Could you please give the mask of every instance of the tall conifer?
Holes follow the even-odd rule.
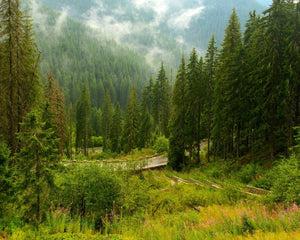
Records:
[[[169,91],[170,87],[169,86],[169,82],[165,72],[163,63],[161,63],[161,67],[159,72],[155,83],[153,89],[153,115],[160,134],[164,135],[168,137],[169,133],[168,129],[168,125],[170,114],[170,106]]]
[[[22,131],[21,123],[26,115],[32,108],[34,106],[39,103],[38,98],[41,93],[41,84],[39,80],[38,67],[39,54],[36,49],[36,45],[33,39],[32,32],[32,26],[31,21],[20,9],[20,5],[18,0],[2,0],[0,6],[0,12],[1,26],[0,30],[1,52],[1,63],[0,86],[5,96],[3,104],[6,106],[4,110],[6,111],[5,116],[7,120],[2,122],[8,126],[3,126],[2,131],[12,150],[11,154],[13,155],[21,146],[19,139],[15,136]]]
[[[110,148],[109,143],[109,137],[111,128],[112,114],[112,110],[113,112],[112,105],[109,91],[107,88],[106,92],[103,105],[102,108],[102,116],[101,125],[103,140],[103,150],[105,151],[109,149]]]
[[[132,150],[137,147],[137,138],[139,122],[138,100],[137,94],[135,88],[133,88],[130,93],[130,97],[127,104],[124,122],[123,135],[123,141],[122,141],[124,145],[123,148],[125,153],[129,153]]]
[[[180,170],[187,165],[185,153],[186,143],[186,138],[185,131],[186,125],[185,121],[186,117],[186,105],[187,84],[185,63],[184,56],[182,56],[182,60],[177,73],[174,89],[172,102],[173,106],[173,113],[171,118],[170,129],[170,136],[168,162],[169,166],[176,170]]]
[[[87,157],[88,153],[88,145],[90,126],[90,118],[91,110],[90,97],[88,89],[86,84],[84,83],[82,87],[82,91],[79,99],[76,104],[76,147],[77,151],[80,148],[84,150],[84,153]]]
[[[111,151],[119,153],[121,149],[120,142],[120,140],[122,132],[122,115],[120,106],[119,102],[117,102],[112,119],[111,132],[110,130],[111,147]]]

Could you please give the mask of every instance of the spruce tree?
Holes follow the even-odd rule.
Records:
[[[45,84],[44,90],[44,94],[46,98],[49,102],[51,111],[55,114],[53,121],[55,122],[56,126],[55,130],[56,134],[59,139],[59,152],[61,156],[62,156],[65,143],[66,139],[66,114],[64,97],[59,86],[55,81],[54,78],[53,73],[54,72],[50,71],[47,82]]]
[[[164,69],[163,63],[161,63],[161,67],[159,72],[155,83],[153,89],[153,114],[155,121],[157,128],[158,126],[159,133],[168,137],[169,133],[168,129],[168,125],[170,114],[170,105],[169,92],[170,88],[169,86],[169,82]]]
[[[84,150],[84,153],[87,157],[88,153],[88,145],[90,126],[90,116],[91,112],[90,97],[88,89],[86,84],[84,83],[82,87],[82,90],[81,95],[79,99],[76,104],[76,147],[77,151],[80,148]]]
[[[286,5],[285,1],[275,0],[269,9],[264,12],[265,15],[263,19],[265,26],[264,38],[266,43],[264,46],[264,51],[268,53],[261,59],[262,69],[264,73],[264,77],[260,79],[262,82],[262,86],[264,90],[263,95],[263,101],[261,105],[263,109],[262,113],[265,124],[265,130],[266,142],[269,149],[270,157],[273,160],[276,153],[287,151],[288,134],[289,90],[288,75],[287,68],[285,67],[285,51],[288,44],[287,41],[288,32],[285,24],[288,20],[288,15],[285,13],[286,9]]]
[[[187,124],[186,129],[186,142],[188,146],[189,152],[189,157],[191,158],[195,155],[196,161],[200,162],[200,142],[204,135],[201,131],[201,121],[203,124],[203,114],[204,106],[206,99],[205,92],[206,94],[206,87],[204,83],[203,61],[202,57],[199,62],[197,53],[194,48],[190,56],[190,60],[187,66],[187,94],[186,101],[187,113],[186,120]],[[196,153],[194,154],[194,149],[196,149]]]
[[[25,205],[27,210],[26,212],[28,219],[34,219],[37,227],[41,220],[43,208],[42,208],[48,187],[54,187],[54,169],[56,169],[59,158],[57,146],[58,140],[54,131],[55,123],[51,121],[53,120],[53,113],[47,103],[41,115],[38,111],[33,111],[27,115],[23,124],[22,122],[23,131],[18,136],[24,144],[19,154],[17,154],[17,172],[18,176],[17,180],[17,184],[22,195],[21,201],[20,205],[24,208]]]
[[[110,130],[111,147],[111,151],[119,153],[121,149],[120,142],[120,140],[122,132],[122,125],[121,127],[122,121],[122,117],[121,110],[119,102],[117,102],[112,119],[111,132]]]
[[[240,25],[234,8],[229,20],[228,25],[225,31],[225,35],[220,54],[218,67],[216,75],[216,85],[214,93],[214,100],[215,98],[213,113],[213,120],[214,124],[213,131],[213,140],[215,143],[216,150],[222,150],[224,158],[233,157],[234,147],[236,147],[236,155],[239,155],[238,151],[239,147],[240,131],[241,121],[240,117],[241,111],[239,104],[241,99],[241,85],[242,79],[240,75],[240,69],[241,59],[240,54],[242,41],[241,40]]]
[[[13,181],[12,170],[9,166],[10,158],[10,151],[6,143],[2,141],[0,141],[0,218],[3,218],[6,213],[7,210],[10,210],[8,206],[8,205],[11,200]]]
[[[148,107],[144,108],[142,108],[142,110],[140,124],[138,132],[138,146],[140,149],[151,146],[150,145],[151,137],[151,133],[152,125],[151,116],[149,112]]]
[[[101,136],[101,124],[102,114],[101,109],[97,109],[96,107],[93,107],[91,111],[91,127],[93,131],[93,136]]]
[[[1,53],[1,65],[0,86],[5,96],[3,104],[6,112],[4,116],[8,119],[2,122],[7,125],[2,128],[1,132],[6,140],[8,140],[12,156],[21,146],[20,140],[16,138],[17,134],[21,132],[22,128],[20,124],[23,120],[25,116],[32,108],[34,106],[40,103],[39,98],[41,95],[41,84],[39,80],[38,67],[39,56],[32,34],[32,26],[31,21],[20,9],[20,5],[18,0],[2,0],[0,6],[0,12],[1,26],[0,31]]]
[[[102,112],[101,129],[103,140],[103,151],[110,149],[110,143],[109,136],[111,128],[112,115],[113,109],[112,110],[112,105],[110,97],[110,94],[107,88],[106,92],[103,105],[102,108]]]
[[[131,91],[129,100],[128,101],[125,114],[124,124],[122,140],[123,144],[123,149],[125,153],[129,153],[130,152],[137,147],[137,138],[139,122],[138,100],[137,94],[135,89],[134,87]]]
[[[173,95],[172,103],[173,107],[173,113],[171,117],[170,130],[169,155],[168,153],[168,165],[172,168],[176,170],[182,170],[187,164],[185,153],[186,145],[186,138],[185,131],[186,125],[185,121],[186,115],[186,107],[187,82],[185,64],[184,56],[182,56],[182,61],[179,67],[174,88]]]
[[[217,53],[218,55],[216,44],[214,37],[215,36],[212,36],[205,56],[204,71],[205,80],[206,84],[206,90],[205,88],[206,93],[205,95],[206,99],[204,109],[205,107],[205,113],[207,124],[207,138],[208,144],[207,153],[207,157],[208,163],[210,160],[210,145],[211,141],[212,119],[212,106],[214,101],[213,96],[214,91],[215,79],[217,64]]]

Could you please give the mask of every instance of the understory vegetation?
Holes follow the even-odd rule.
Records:
[[[289,158],[282,160],[272,168],[267,169],[257,164],[240,165],[237,163],[219,160],[213,163],[203,163],[201,167],[195,168],[182,172],[175,172],[170,170],[140,171],[133,166],[113,170],[98,163],[68,165],[55,173],[56,188],[47,190],[42,201],[43,215],[37,232],[36,227],[20,214],[23,207],[17,208],[15,204],[6,203],[2,208],[2,213],[11,213],[2,215],[0,236],[4,239],[140,239],[268,239],[295,239],[299,238],[300,202],[299,188],[300,184],[299,169],[299,155],[295,154]],[[263,195],[249,193],[246,189],[247,185],[258,186],[270,191]]]

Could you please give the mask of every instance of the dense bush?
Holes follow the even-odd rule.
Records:
[[[89,164],[85,165],[84,163],[69,167],[67,172],[59,176],[59,183],[60,189],[58,192],[60,197],[56,196],[53,200],[57,202],[57,199],[65,207],[72,203],[72,210],[74,214],[77,213],[86,214],[91,212],[96,213],[96,217],[104,216],[107,208],[111,208],[114,201],[119,201],[121,190],[121,180],[117,173],[114,170],[107,167],[102,167],[97,164]]]
[[[299,196],[300,190],[300,158],[293,154],[290,158],[280,160],[276,166],[269,172],[268,176],[269,180],[272,184],[271,191],[273,192],[270,196],[272,200],[276,202],[293,201],[297,202],[297,204],[300,204],[300,194]]]
[[[251,182],[256,176],[262,174],[262,170],[260,165],[256,163],[251,163],[246,165],[245,165],[241,167],[241,169],[237,172],[237,176],[239,180],[243,183],[247,184]]]
[[[11,184],[11,179],[12,181],[11,175],[11,171],[10,171],[8,166],[10,158],[10,151],[6,144],[4,142],[0,142],[0,218],[3,217],[5,209],[6,204],[4,203],[9,202],[9,197],[12,185]]]
[[[163,136],[161,136],[157,138],[153,147],[157,152],[158,153],[168,152],[169,144],[169,140]]]

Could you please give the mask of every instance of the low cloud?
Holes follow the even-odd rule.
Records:
[[[48,36],[56,37],[60,35],[62,30],[65,25],[68,16],[69,10],[69,8],[63,8],[61,12],[56,20],[55,25],[49,25],[48,20],[49,16],[42,10],[42,6],[39,4],[34,0],[29,0],[30,12],[31,15],[35,23],[35,24],[40,31],[47,36],[50,35]]]
[[[168,26],[175,29],[182,30],[186,29],[190,27],[190,23],[192,20],[193,19],[200,17],[201,14],[205,8],[204,6],[199,6],[198,8],[192,9],[186,9],[177,14],[174,14],[168,21]]]
[[[176,61],[176,57],[168,51],[155,46],[155,47],[148,49],[147,53],[145,56],[145,58],[147,62],[153,69],[157,68],[160,64],[161,61],[165,62],[171,65],[175,65]]]
[[[68,15],[69,8],[64,8],[61,13],[59,17],[57,18],[55,26],[55,33],[59,35],[66,22]]]
[[[155,19],[153,23],[153,25],[158,25],[165,17],[168,11],[169,11],[170,5],[172,2],[172,0],[132,0],[133,5],[138,9],[151,9],[155,14]]]

